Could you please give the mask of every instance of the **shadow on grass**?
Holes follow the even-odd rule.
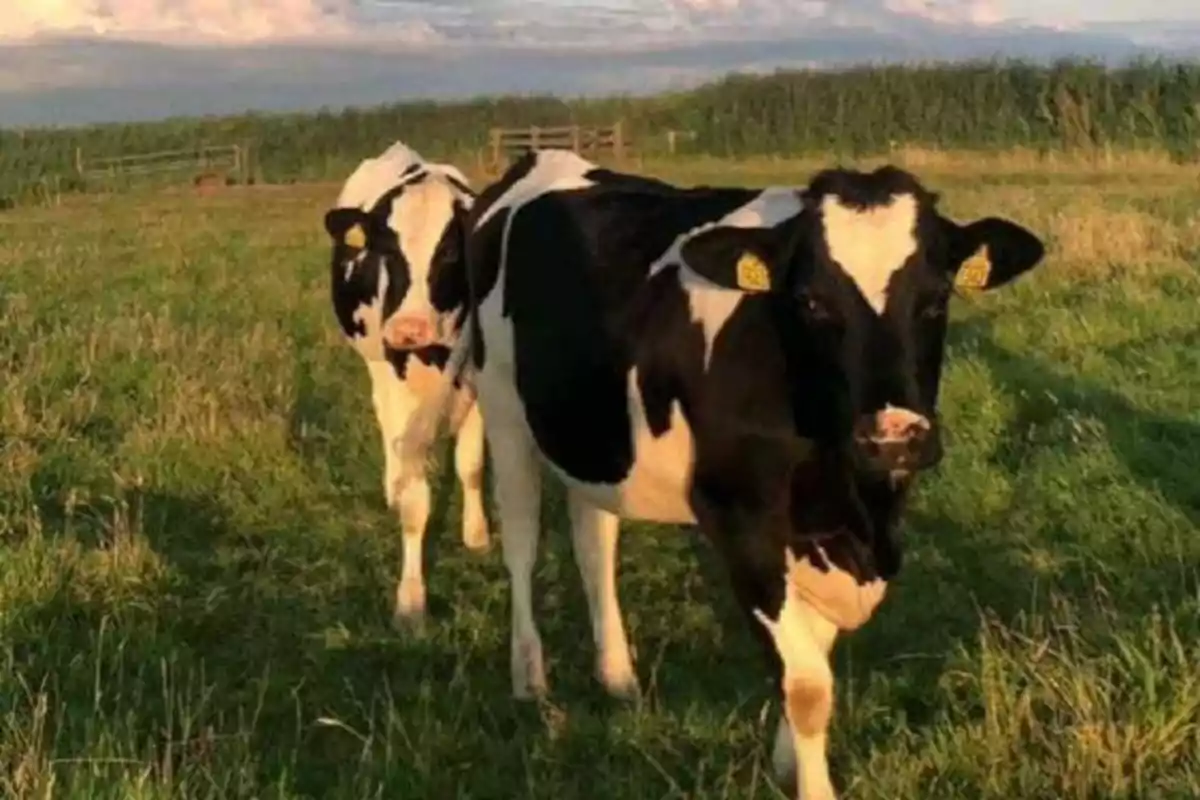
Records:
[[[1146,488],[1160,493],[1168,502],[1194,522],[1200,522],[1200,483],[1194,479],[1200,468],[1200,424],[1141,409],[1114,390],[1082,379],[1061,375],[1042,364],[995,343],[987,320],[981,317],[959,326],[955,334],[961,345],[974,351],[986,364],[998,385],[1017,403],[1018,409],[1002,438],[1005,445],[994,454],[995,461],[1015,473],[1036,448],[1053,447],[1062,443],[1038,441],[1037,430],[1069,413],[1082,414],[1102,422],[1105,438],[1136,480]],[[1145,342],[1136,340],[1105,351],[1108,359],[1125,361]],[[1172,341],[1175,347],[1188,348],[1200,344],[1200,331]]]

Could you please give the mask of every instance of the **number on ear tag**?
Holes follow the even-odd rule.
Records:
[[[348,246],[357,249],[363,249],[366,244],[366,236],[365,232],[360,224],[356,224],[347,230],[343,238],[344,243]]]
[[[737,278],[737,284],[740,289],[747,291],[764,292],[770,290],[770,278],[768,269],[761,259],[753,253],[746,250],[739,259],[736,266]]]
[[[987,286],[992,266],[988,249],[985,243],[977,252],[964,262],[956,276],[955,285],[960,288],[973,289],[981,289]]]

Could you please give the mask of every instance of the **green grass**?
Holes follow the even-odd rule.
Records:
[[[12,798],[781,798],[768,775],[774,721],[764,667],[706,545],[670,528],[628,526],[622,545],[621,594],[645,695],[639,706],[609,700],[591,678],[591,641],[558,491],[553,492],[536,585],[553,697],[541,707],[509,699],[507,586],[498,550],[469,557],[458,544],[458,491],[438,494],[428,577],[432,623],[424,638],[403,638],[389,624],[401,541],[378,488],[381,462],[364,367],[338,336],[327,299],[326,254],[319,221],[331,188],[233,191],[211,198],[159,192],[0,214],[0,749],[0,791]],[[922,173],[957,216],[1007,213],[1045,235],[1051,252],[1040,273],[1001,293],[956,301],[943,409],[952,436],[942,469],[924,484],[908,519],[906,566],[876,619],[836,649],[838,702],[831,742],[835,779],[850,798],[1195,798],[1200,793],[1200,283],[1195,172],[1077,171],[1056,184],[1033,172],[968,172],[935,164]],[[727,181],[768,179],[762,166],[722,174]]]

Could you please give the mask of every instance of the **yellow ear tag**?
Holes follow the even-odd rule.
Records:
[[[366,246],[366,235],[361,225],[357,224],[348,229],[343,238],[344,243],[351,248],[362,249]]]
[[[740,289],[747,291],[768,291],[770,287],[770,278],[768,269],[761,259],[752,253],[748,251],[742,254],[737,263],[736,268],[737,284]]]
[[[977,252],[964,262],[957,274],[955,284],[958,288],[981,289],[987,285],[992,265],[988,251],[988,247],[985,243]]]

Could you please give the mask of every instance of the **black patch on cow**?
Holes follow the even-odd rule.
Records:
[[[430,302],[438,312],[445,313],[464,305],[468,296],[466,261],[467,255],[467,221],[468,211],[460,200],[453,203],[453,219],[443,233],[433,255],[429,275]]]
[[[400,350],[385,346],[385,357],[392,367],[397,377],[401,380],[405,380],[407,376],[407,369],[411,359],[415,359],[425,365],[434,368],[440,372],[444,372],[450,353],[449,348],[443,345],[432,345],[427,347],[409,350]]]
[[[630,415],[626,404],[628,372],[636,363],[652,423],[660,434],[666,428],[672,399],[680,395],[679,379],[656,367],[690,335],[694,341],[693,372],[702,371],[703,336],[687,318],[687,299],[677,282],[645,280],[650,266],[672,245],[678,236],[702,224],[717,220],[752,199],[758,192],[740,189],[678,189],[658,181],[596,169],[587,174],[597,185],[540,196],[519,208],[511,225],[507,247],[509,268],[505,268],[503,313],[513,321],[517,385],[534,438],[547,457],[577,479],[611,484],[625,479],[633,463]],[[499,272],[507,210],[498,214],[472,236],[470,261],[473,280],[481,298],[490,293]],[[500,185],[487,188],[473,210],[477,215],[533,166],[533,155],[518,162]],[[652,336],[633,323],[641,307],[653,308]],[[642,294],[663,296],[648,305]]]

